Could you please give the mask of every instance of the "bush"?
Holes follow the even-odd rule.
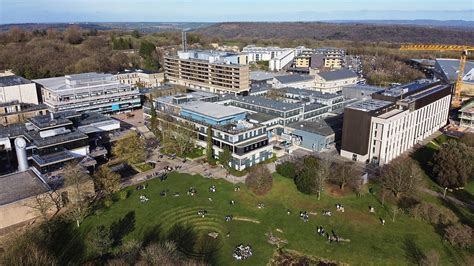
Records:
[[[111,207],[113,203],[113,201],[109,199],[105,199],[107,200],[104,200],[103,205],[107,208]]]
[[[257,195],[263,195],[270,191],[272,187],[273,183],[273,178],[268,168],[264,165],[256,165],[249,170],[249,174],[246,179],[245,183],[247,187]]]
[[[429,203],[423,202],[413,206],[409,211],[410,215],[416,219],[423,220],[435,225],[442,224],[440,225],[445,225],[457,222],[457,217],[450,209]]]
[[[276,172],[281,175],[288,178],[295,179],[296,175],[297,175],[296,170],[297,170],[296,165],[294,162],[286,161],[276,166]]]
[[[444,237],[446,241],[448,241],[451,245],[456,246],[462,248],[468,248],[471,246],[472,242],[472,230],[469,226],[462,224],[457,224],[455,225],[451,225],[446,228]]]
[[[121,200],[125,200],[128,196],[128,192],[124,190],[119,192],[119,197]]]

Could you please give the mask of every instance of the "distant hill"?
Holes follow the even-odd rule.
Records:
[[[333,23],[311,22],[284,22],[280,23],[268,22],[237,22],[233,23],[221,23],[213,24],[207,27],[199,28],[194,31],[201,33],[207,36],[220,37],[225,39],[252,38],[268,39],[272,38],[289,39],[300,39],[309,38],[315,40],[340,40],[374,42],[405,43],[429,43],[452,44],[465,44],[474,45],[474,31],[471,29],[455,29],[436,27],[405,25],[380,25],[361,23]]]
[[[142,32],[154,32],[173,31],[190,30],[211,25],[211,23],[183,22],[170,23],[160,22],[93,22],[89,23],[35,23],[13,24],[0,24],[0,32],[7,31],[12,27],[18,27],[24,30],[30,31],[37,30],[44,30],[49,28],[53,28],[59,30],[63,30],[72,25],[76,25],[84,29],[111,30],[120,30],[127,31],[138,30]]]
[[[321,21],[329,23],[354,24],[356,23],[361,24],[386,25],[405,25],[420,26],[424,26],[440,28],[450,28],[459,29],[474,30],[474,21],[456,20],[445,20],[447,21],[439,20],[427,20],[421,19],[419,20],[343,20]]]

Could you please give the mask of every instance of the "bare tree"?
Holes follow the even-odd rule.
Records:
[[[330,178],[331,181],[339,185],[340,189],[343,190],[345,186],[345,185],[353,183],[356,180],[360,179],[360,178],[353,162],[343,162],[341,163],[336,163],[334,167],[335,168],[333,173]]]
[[[112,194],[120,189],[120,176],[118,173],[112,172],[108,166],[104,165],[98,169],[94,176],[95,177],[94,182],[96,189],[97,192],[104,195],[106,197],[108,197],[112,195]]]
[[[273,178],[271,174],[266,165],[259,164],[251,168],[251,169],[245,181],[245,183],[249,189],[253,191],[256,195],[263,195],[270,191],[272,187],[273,183]]]
[[[78,164],[74,162],[66,164],[63,170],[63,174],[65,181],[65,185],[67,186],[69,203],[68,206],[68,213],[75,222],[78,227],[87,214],[90,201],[90,188],[87,183],[88,179],[88,176]]]
[[[112,153],[117,157],[121,159],[126,161],[131,164],[139,163],[144,161],[146,157],[145,148],[145,143],[143,139],[139,136],[137,132],[131,131],[125,136],[116,142],[112,149]]]
[[[422,178],[422,172],[420,168],[416,162],[409,158],[405,157],[399,157],[383,168],[381,178],[382,187],[387,190],[392,192],[397,199],[398,199],[401,194],[407,194],[414,191],[416,187],[420,185]]]

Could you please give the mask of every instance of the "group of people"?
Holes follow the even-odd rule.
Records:
[[[232,221],[233,219],[233,215],[226,215],[225,217],[225,221],[228,222]]]
[[[337,211],[344,212],[344,208],[341,204],[337,203],[339,204],[336,204],[336,207]]]
[[[168,191],[169,190],[164,190],[160,192],[160,196],[162,197],[165,197],[167,195]]]
[[[146,189],[148,185],[140,185],[136,186],[136,188],[137,191],[141,190],[145,190]]]
[[[307,211],[300,211],[300,217],[304,222],[308,222],[309,220],[309,213],[308,215]]]
[[[260,203],[257,204],[257,208],[259,209],[263,209],[264,208],[264,204],[260,202]]]
[[[198,209],[197,215],[203,218],[204,218],[207,213],[208,212],[204,209],[200,209],[199,211]]]
[[[322,215],[325,216],[331,217],[332,216],[332,212],[329,210],[324,210],[323,212],[322,210]]]
[[[216,186],[215,185],[211,185],[213,186],[209,187],[209,192],[214,193],[216,192]]]
[[[197,194],[197,190],[193,187],[190,187],[188,190],[187,195],[190,196],[195,196]]]
[[[234,188],[234,192],[239,192],[240,190],[240,186],[235,186]]]
[[[243,260],[248,258],[253,255],[251,246],[249,245],[245,245],[242,243],[236,247],[234,251],[233,256],[236,260]]]
[[[145,203],[149,201],[149,198],[145,195],[141,195],[140,194],[139,199],[141,203]]]

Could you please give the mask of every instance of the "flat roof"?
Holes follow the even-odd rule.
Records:
[[[435,83],[434,82],[433,80],[422,79],[420,80],[416,80],[416,81],[401,85],[389,88],[382,92],[381,93],[381,94],[386,96],[397,97],[402,96],[408,93],[412,93],[414,92],[425,88],[431,84]]]
[[[230,100],[234,100],[254,105],[257,105],[263,107],[274,109],[281,111],[285,111],[297,109],[302,109],[303,107],[302,105],[293,103],[287,103],[269,99],[267,98],[256,96],[228,96],[222,95],[224,96],[220,99],[225,99],[225,97],[229,97]]]
[[[319,91],[303,89],[293,88],[289,87],[280,89],[284,91],[288,94],[292,94],[301,96],[318,98],[325,99],[330,99],[343,97],[342,95],[333,93],[323,93]]]
[[[346,108],[363,111],[367,112],[376,110],[392,105],[393,103],[389,101],[378,100],[374,99],[370,99],[362,101],[361,101],[348,106]]]
[[[273,79],[277,74],[271,72],[259,71],[250,71],[250,80],[261,81]]]
[[[31,81],[19,76],[13,75],[11,76],[4,76],[0,77],[0,87],[16,86],[18,85],[29,84],[33,83]]]
[[[301,82],[310,81],[315,79],[315,77],[310,75],[300,75],[295,74],[291,75],[277,76],[274,78],[276,79],[280,82],[285,84],[286,83],[292,83]]]
[[[258,123],[262,123],[268,121],[278,118],[279,117],[268,114],[264,113],[260,113],[256,112],[258,113],[253,113],[248,115],[247,118],[250,120],[254,120],[258,122]]]
[[[456,80],[457,78],[458,73],[459,69],[460,61],[459,59],[455,59],[437,58],[436,60],[436,64],[440,67],[443,72],[444,75],[450,80]],[[464,75],[468,73],[470,70],[474,68],[474,62],[470,61],[466,61],[464,72]]]
[[[325,72],[321,72],[317,74],[323,78],[323,79],[327,81],[345,79],[358,77],[358,76],[354,71],[346,69],[342,69],[342,70],[331,71]]]
[[[335,134],[335,131],[323,120],[319,121],[302,121],[289,124],[288,127],[298,130],[304,131],[324,136],[329,136]]]
[[[2,176],[0,176],[0,205],[2,205],[10,203],[46,192],[49,190],[46,184],[45,184],[30,170]]]
[[[215,103],[210,102],[196,101],[185,103],[180,105],[183,110],[190,111],[196,113],[202,114],[206,116],[219,119],[235,115],[241,114],[246,112],[238,108],[230,106],[227,106]]]
[[[383,88],[369,85],[355,84],[356,85],[345,86],[341,89],[346,90],[358,90],[363,91],[378,92],[384,91],[385,89]]]

